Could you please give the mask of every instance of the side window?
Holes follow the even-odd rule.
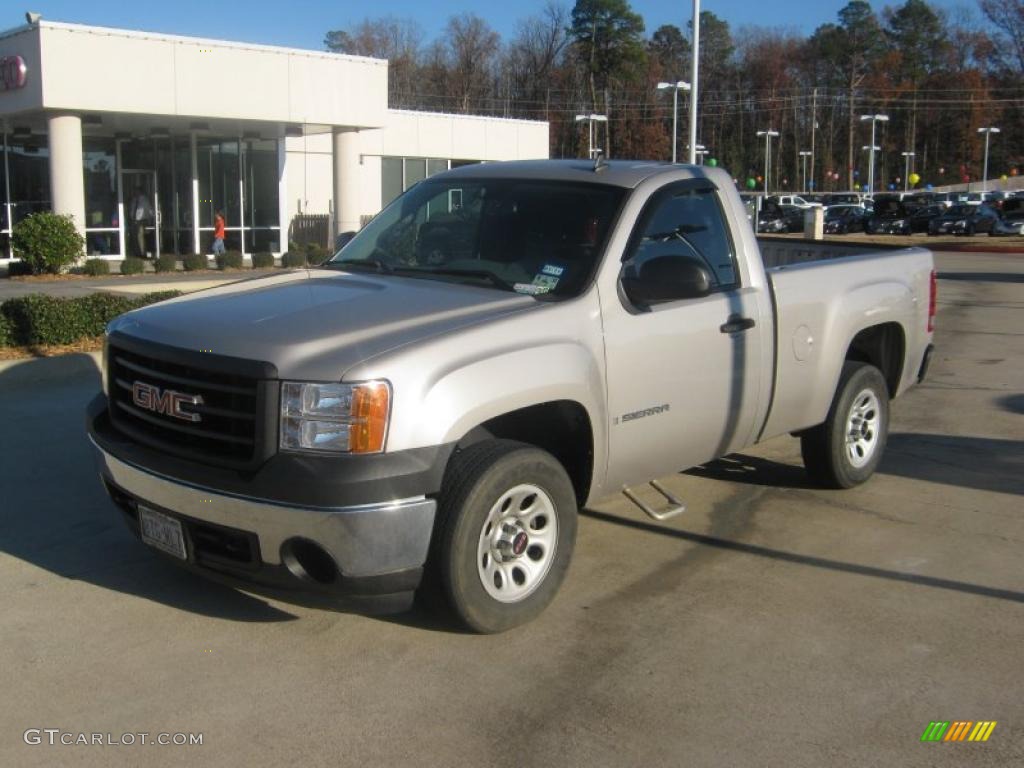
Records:
[[[739,283],[732,240],[714,190],[710,189],[690,189],[671,192],[654,202],[654,208],[646,212],[639,237],[635,237],[632,249],[627,258],[629,271],[636,274],[645,262],[651,259],[668,256],[691,260],[696,258],[706,266],[713,278],[712,290],[721,290],[734,287]]]

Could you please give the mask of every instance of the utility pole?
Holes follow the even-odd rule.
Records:
[[[766,197],[769,191],[769,185],[771,165],[771,139],[780,135],[778,131],[769,129],[767,130],[758,131],[756,135],[759,137],[764,136],[766,145],[765,160],[764,190]]]
[[[801,156],[803,176],[803,183],[802,188],[804,193],[808,193],[807,178],[807,158],[813,156],[812,151],[804,150],[799,152],[800,158]]]
[[[696,164],[698,87],[699,67],[700,8],[700,0],[693,0],[693,28],[692,51],[691,82],[690,96],[689,159],[690,164]]]
[[[905,192],[909,190],[909,184],[910,166],[911,158],[915,157],[915,152],[911,151],[905,151],[901,153],[905,160],[904,189]]]
[[[984,159],[983,182],[983,191],[987,191],[988,166],[990,139],[990,135],[993,133],[1001,133],[1000,129],[995,127],[984,127],[978,129],[978,133],[985,133],[985,150]]]
[[[816,114],[817,86],[812,91],[812,115],[810,160],[811,170],[811,184],[814,185],[815,161],[814,163],[815,153],[815,143],[817,123]]]

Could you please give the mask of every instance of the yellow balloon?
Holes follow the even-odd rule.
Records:
[[[908,176],[908,180],[912,186],[916,186],[920,182],[921,178],[918,173],[912,173]]]
[[[1000,177],[1002,182],[1003,180],[1004,182],[1008,180],[1008,176],[1005,174],[1004,174]]]

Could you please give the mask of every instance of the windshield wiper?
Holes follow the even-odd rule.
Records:
[[[322,267],[337,268],[344,269],[349,266],[362,267],[372,267],[376,272],[387,273],[391,273],[395,271],[393,267],[379,259],[365,258],[351,259],[337,261],[328,261],[321,265]]]
[[[515,291],[514,285],[493,272],[487,270],[448,268],[426,268],[404,267],[397,270],[400,274],[404,273],[433,274],[458,277],[462,276],[486,280],[496,287],[509,291]]]

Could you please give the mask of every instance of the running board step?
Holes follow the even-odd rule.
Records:
[[[661,510],[656,510],[643,501],[628,487],[623,487],[622,493],[642,511],[656,521],[665,521],[686,511],[685,505],[659,483],[653,479],[648,484],[669,502],[669,506]]]

